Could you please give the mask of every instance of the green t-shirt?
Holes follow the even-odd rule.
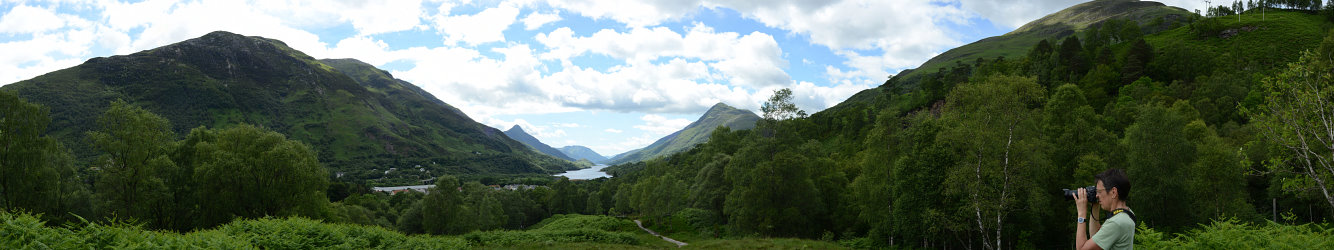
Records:
[[[1133,220],[1125,213],[1120,213],[1108,219],[1102,224],[1098,232],[1091,238],[1095,243],[1104,250],[1121,249],[1133,249],[1133,239],[1135,232],[1135,225]]]

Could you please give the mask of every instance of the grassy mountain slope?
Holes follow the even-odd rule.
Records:
[[[589,148],[582,146],[575,145],[563,147],[558,149],[563,153],[568,156],[575,159],[586,159],[594,163],[599,164],[605,163],[608,159],[604,156],[596,152]]]
[[[1100,0],[1086,2],[1040,18],[1004,35],[986,38],[966,45],[951,49],[930,59],[917,68],[901,72],[889,81],[901,86],[914,86],[924,75],[958,63],[973,64],[977,59],[992,60],[998,57],[1010,59],[1022,58],[1035,44],[1044,39],[1059,43],[1058,39],[1068,36],[1105,21],[1115,19],[1123,19],[1136,20],[1145,33],[1154,33],[1172,28],[1195,15],[1183,9],[1169,6],[1157,2],[1132,0]],[[845,104],[874,102],[889,86],[882,85],[881,87],[864,90],[852,96],[846,101],[825,110],[835,111],[848,107]]]
[[[425,163],[441,173],[528,173],[557,172],[574,167],[570,163],[532,152],[520,143],[503,136],[500,131],[477,123],[460,112],[409,83],[390,77],[386,72],[353,60],[334,60],[318,61],[273,39],[250,37],[219,31],[201,37],[128,55],[93,58],[83,64],[5,86],[0,88],[50,108],[53,120],[50,133],[71,147],[80,160],[88,161],[96,154],[83,141],[84,132],[95,129],[95,121],[114,99],[123,99],[169,119],[178,135],[200,126],[221,127],[242,123],[264,126],[309,144],[319,152],[320,160],[339,172],[369,172],[384,165]]]
[[[612,159],[616,159],[621,158],[628,155],[636,153],[644,149],[645,148],[638,148],[640,149],[635,149],[624,152],[614,155],[609,158],[608,163]]]
[[[522,128],[516,125],[504,132],[504,133],[511,138],[524,144],[541,153],[570,161],[574,161],[575,159],[569,157],[559,150],[553,148],[527,133]]]
[[[737,109],[721,102],[712,107],[700,118],[683,129],[658,140],[646,147],[632,153],[628,152],[610,159],[608,164],[615,164],[642,161],[669,155],[689,149],[693,146],[707,141],[711,133],[719,126],[725,126],[734,130],[742,130],[754,128],[759,117],[750,111]]]
[[[1169,28],[1194,14],[1180,8],[1167,6],[1159,2],[1131,0],[1099,0],[1079,4],[1028,23],[1013,31],[1001,36],[992,37],[949,50],[925,62],[915,72],[906,74],[910,77],[923,73],[931,72],[956,62],[971,63],[979,58],[992,59],[1001,56],[1008,58],[1017,58],[1023,55],[1035,44],[1044,39],[1053,40],[1074,34],[1096,24],[1113,19],[1125,19],[1138,21],[1145,33],[1155,33]]]
[[[1247,12],[1239,17],[1231,16],[1215,18],[1219,25],[1217,33],[1199,34],[1185,28],[1171,30],[1144,37],[1162,55],[1171,56],[1184,50],[1202,55],[1196,63],[1205,66],[1232,67],[1226,69],[1239,71],[1255,69],[1276,69],[1294,60],[1302,51],[1316,48],[1325,34],[1324,31],[1330,27],[1322,16],[1290,11],[1270,10],[1263,17],[1257,12]],[[1223,35],[1230,32],[1235,32],[1230,36]]]

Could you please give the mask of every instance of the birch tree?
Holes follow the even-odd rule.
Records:
[[[1265,103],[1254,109],[1245,109],[1260,130],[1263,137],[1287,151],[1289,157],[1275,162],[1274,170],[1290,170],[1301,174],[1305,178],[1285,181],[1284,186],[1290,189],[1316,190],[1324,197],[1329,206],[1330,211],[1334,213],[1334,196],[1331,196],[1330,187],[1334,178],[1334,141],[1334,94],[1334,78],[1331,74],[1334,69],[1334,57],[1329,53],[1319,53],[1305,52],[1298,61],[1291,64],[1276,76],[1265,79],[1261,85],[1263,93],[1268,93]],[[1326,48],[1334,36],[1326,37]]]
[[[961,86],[951,93],[942,120],[947,127],[938,138],[938,142],[954,149],[958,157],[957,162],[951,169],[945,185],[949,192],[962,197],[968,204],[957,211],[971,218],[985,248],[990,249],[1005,248],[1007,220],[1011,212],[1032,203],[1026,198],[1043,196],[1029,194],[1039,190],[1034,185],[1033,171],[1045,165],[1038,123],[1042,118],[1040,108],[1044,104],[1045,91],[1034,78],[1007,76],[989,76],[971,84]]]

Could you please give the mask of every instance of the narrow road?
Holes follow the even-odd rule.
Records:
[[[665,236],[663,236],[653,231],[642,226],[642,222],[639,220],[634,220],[634,221],[640,228],[654,236],[655,236],[659,237],[668,242],[675,244],[679,247],[680,247],[684,246],[689,244],[683,242],[672,239]]]

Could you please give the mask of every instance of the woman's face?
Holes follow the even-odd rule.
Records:
[[[1096,187],[1097,191],[1096,194],[1100,207],[1104,210],[1111,211],[1110,206],[1112,206],[1112,203],[1109,198],[1112,196],[1103,184],[1101,180],[1096,181]]]

